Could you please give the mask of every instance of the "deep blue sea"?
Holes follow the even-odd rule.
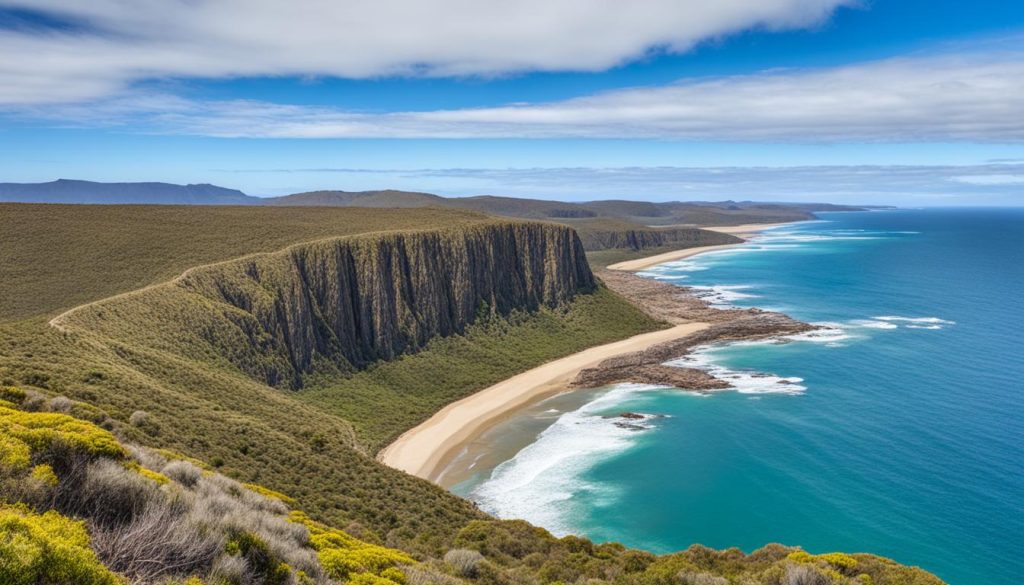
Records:
[[[770,541],[800,545],[812,552],[871,552],[930,570],[953,585],[1024,584],[1024,292],[1024,209],[932,209],[822,214],[822,220],[779,227],[738,248],[654,267],[643,275],[699,288],[716,304],[777,310],[827,328],[814,334],[764,343],[745,343],[699,351],[684,363],[709,369],[733,382],[736,389],[705,395],[649,386],[625,385],[558,396],[493,430],[490,438],[518,433],[520,442],[500,464],[453,488],[501,517],[523,517],[561,534],[579,533],[598,541],[612,540],[658,552],[676,551],[696,542],[717,548],[736,546],[749,552]],[[613,415],[626,411],[665,416],[644,421],[645,430],[621,429]]]

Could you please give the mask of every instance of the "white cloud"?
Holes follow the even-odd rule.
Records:
[[[1024,174],[1020,175],[1006,174],[981,174],[977,175],[968,175],[951,177],[950,180],[962,183],[981,186],[1024,185]]]
[[[0,104],[31,104],[74,101],[110,95],[139,80],[164,78],[287,75],[332,76],[358,78],[388,75],[460,76],[560,70],[599,71],[658,52],[684,52],[701,41],[753,28],[776,30],[810,27],[825,21],[836,7],[854,4],[855,0],[497,0],[189,0],[0,0],[0,8],[18,8],[73,22],[72,28],[0,28]]]
[[[80,106],[48,106],[21,113],[98,124],[134,124],[147,131],[229,137],[353,138],[623,138],[777,142],[932,141],[1016,142],[1024,140],[1024,51],[985,51],[891,59],[823,69],[770,71],[758,74],[694,79],[663,86],[625,89],[557,102],[468,109],[381,113],[357,113],[336,108],[274,104],[248,101],[198,102],[165,96],[138,96]]]
[[[328,188],[356,189],[398,188],[464,195],[491,194],[576,200],[619,198],[661,201],[676,200],[697,200],[826,201],[871,204],[974,204],[1023,205],[1024,195],[1020,183],[975,183],[971,179],[987,177],[998,172],[1024,178],[1024,164],[982,164],[978,165],[829,165],[774,167],[621,167],[388,169],[320,168],[217,170],[230,185],[240,181],[258,186],[251,192],[266,192],[267,186],[277,184],[277,176],[290,186],[299,181],[305,190]],[[287,193],[288,188],[274,192]]]

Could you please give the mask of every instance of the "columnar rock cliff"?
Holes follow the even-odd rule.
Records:
[[[554,307],[597,286],[578,236],[570,227],[524,222],[496,222],[436,231],[391,232],[325,240],[293,246],[277,253],[257,255],[190,270],[175,281],[88,307],[65,318],[71,326],[127,341],[126,332],[134,342],[179,353],[184,346],[190,356],[226,360],[254,378],[275,386],[301,387],[303,375],[321,370],[350,371],[418,349],[434,337],[460,333],[481,314],[506,315],[515,310],[534,311],[544,306]]]
[[[740,239],[732,235],[695,228],[646,228],[623,226],[593,227],[584,224],[579,226],[581,238],[586,250],[591,251],[614,249],[627,249],[637,251],[666,246],[683,247],[740,243]]]

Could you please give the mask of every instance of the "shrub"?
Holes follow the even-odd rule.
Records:
[[[294,511],[288,516],[292,521],[306,526],[310,534],[310,543],[317,552],[320,563],[329,576],[336,579],[347,579],[354,576],[368,573],[377,575],[389,568],[414,563],[413,559],[401,551],[367,543],[359,540],[340,530],[323,525],[312,520],[302,512]]]
[[[81,454],[91,457],[105,456],[119,459],[126,456],[126,452],[114,436],[109,432],[91,423],[63,414],[26,412],[6,407],[0,406],[0,433],[8,436],[27,445],[34,457],[43,459],[72,454]]]
[[[158,505],[166,499],[153,482],[125,468],[118,462],[106,459],[90,463],[86,470],[84,480],[79,485],[71,486],[61,492],[58,505],[64,511],[78,516],[88,518],[95,524],[103,526],[113,526],[128,523],[135,517],[141,514],[151,505]]]
[[[74,405],[74,402],[65,396],[58,396],[48,400],[48,407],[50,411],[61,413],[70,413]]]
[[[47,486],[52,487],[58,485],[58,479],[51,466],[45,464],[41,464],[34,467],[31,473],[31,478]]]
[[[404,572],[406,579],[406,585],[463,585],[464,582],[449,575],[426,565],[422,565],[408,566],[404,568]]]
[[[811,565],[801,564],[791,564],[786,566],[783,585],[830,585],[831,579],[821,573]]]
[[[245,583],[250,577],[247,561],[242,556],[238,555],[225,554],[220,556],[216,559],[210,572],[211,580],[229,583]]]
[[[444,556],[444,561],[454,569],[458,575],[465,577],[475,577],[479,563],[484,559],[483,555],[478,551],[466,549],[454,549],[447,552]]]
[[[11,386],[0,386],[0,399],[15,404],[21,404],[26,399],[27,395],[26,391],[17,387]]]
[[[0,581],[6,585],[33,585],[41,583],[74,583],[78,585],[119,585],[125,582],[103,566],[89,547],[89,537],[82,522],[73,521],[52,510],[40,515],[17,507],[1,507],[0,512],[0,558]]]
[[[187,461],[175,460],[166,464],[161,471],[164,475],[181,484],[187,487],[194,487],[198,482],[202,475],[202,471],[197,467]]]
[[[132,426],[139,427],[146,425],[149,420],[149,415],[147,412],[140,410],[135,410],[129,417],[129,422]]]
[[[678,576],[681,585],[729,585],[728,579],[708,573],[688,571],[681,571]]]
[[[111,569],[132,577],[134,581],[151,582],[169,576],[202,574],[207,572],[224,547],[224,540],[221,534],[206,529],[187,516],[185,506],[161,499],[152,501],[142,510],[125,523],[108,526],[98,526],[94,529],[93,542],[96,552]]]

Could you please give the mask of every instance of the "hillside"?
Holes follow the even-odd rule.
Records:
[[[198,205],[235,205],[281,207],[326,207],[392,209],[415,208],[447,208],[520,219],[555,221],[572,225],[579,233],[593,261],[606,264],[697,245],[729,243],[723,235],[700,230],[696,227],[796,221],[814,218],[814,211],[837,211],[861,209],[855,207],[819,204],[758,203],[750,202],[651,202],[620,200],[569,202],[494,196],[444,197],[428,193],[392,190],[358,191],[323,190],[269,198],[249,197],[241,192],[208,185],[172,185],[160,183],[109,184],[61,180],[42,184],[0,184],[0,201],[83,203],[182,203]],[[43,290],[66,298],[76,292],[46,286]],[[185,229],[207,237],[201,226],[210,223],[196,214],[195,219],[201,224],[198,230]],[[107,217],[94,211],[82,211],[97,218],[97,222],[107,221]],[[24,309],[14,308],[15,316],[25,316]],[[0,319],[4,313],[4,301],[0,300]],[[313,223],[319,225],[321,219],[313,217]],[[239,247],[240,255],[249,248]]]
[[[940,582],[924,572],[868,555],[812,555],[776,544],[750,555],[695,547],[679,554],[660,556],[578,538],[558,539],[521,521],[493,521],[467,502],[430,483],[383,466],[371,457],[375,451],[446,404],[528,368],[591,346],[663,326],[594,281],[576,232],[558,224],[502,220],[464,211],[275,208],[101,207],[7,205],[3,220],[32,237],[7,239],[4,282],[12,282],[10,305],[31,316],[0,322],[0,498],[0,522],[48,552],[53,546],[90,583],[119,583],[111,568],[139,583],[181,583],[190,575],[214,583],[356,583],[370,585],[544,584],[592,579],[622,584],[721,583],[724,577],[774,585],[792,577],[826,579],[812,582],[932,585]],[[40,285],[23,285],[18,279],[37,272],[35,283],[79,282],[86,304],[73,309],[57,295],[39,299]],[[62,582],[50,556],[34,565],[0,564],[0,578],[13,566],[35,571],[15,582]],[[182,563],[154,554],[181,537],[207,551]],[[110,254],[110,278],[85,277],[102,268],[102,254]],[[198,518],[224,518],[198,532],[190,523]],[[46,265],[54,250],[71,252],[55,268]],[[54,528],[61,525],[70,540],[54,541]],[[242,489],[226,477],[263,486]],[[138,551],[150,564],[132,563]],[[178,276],[153,282],[174,269]]]
[[[633,224],[633,229],[654,226],[699,226],[738,225],[752,223],[772,223],[812,219],[814,211],[848,211],[864,209],[860,207],[816,203],[810,204],[742,202],[656,202],[621,200],[602,200],[583,202],[566,202],[550,200],[495,196],[445,197],[424,193],[388,190],[357,192],[335,191],[321,191],[264,199],[262,204],[294,206],[333,206],[412,207],[437,206],[461,208],[494,215],[527,219],[566,221],[600,218],[615,219]]]
[[[466,212],[421,209],[415,213],[391,210],[294,208],[286,210],[252,207],[124,206],[0,204],[0,282],[4,282],[4,294],[0,296],[0,321],[55,314],[73,306],[173,278],[190,267],[255,253],[274,251],[298,242],[365,232],[477,223],[485,219],[483,215]]]
[[[103,183],[78,180],[59,179],[48,183],[0,183],[0,202],[51,203],[96,204],[231,205],[248,205],[258,203],[260,199],[249,196],[238,190],[207,184],[180,185],[155,182],[129,183]]]
[[[282,206],[362,207],[391,208],[423,207],[435,205],[444,207],[446,199],[441,196],[425,193],[390,190],[352,192],[332,190],[324,190],[263,199],[261,203],[265,205]]]
[[[509,223],[462,211],[272,208],[119,207],[7,205],[2,218],[26,237],[20,239],[7,230],[2,279],[11,285],[7,303],[29,317],[0,324],[0,383],[23,386],[49,396],[62,395],[100,407],[131,438],[212,462],[228,474],[301,496],[311,514],[343,524],[356,522],[413,550],[436,550],[460,526],[479,515],[471,505],[427,483],[382,466],[367,456],[379,441],[423,420],[438,406],[526,368],[585,347],[645,331],[658,325],[614,295],[595,287],[576,235],[562,226]],[[287,389],[298,374],[311,389],[385,372],[377,366],[359,375],[356,371],[384,358],[418,349],[414,356],[388,363],[394,375],[428,366],[441,383],[402,389],[387,385],[386,391],[367,395],[360,384],[346,400],[329,391],[319,401]],[[239,256],[241,247],[268,248],[275,242],[280,251],[188,271],[188,276],[120,296],[199,259],[213,262]],[[70,299],[40,293],[57,282],[84,301],[113,297],[61,317],[63,332],[46,324],[49,317],[69,307]],[[365,437],[338,413],[378,412],[379,421],[356,420]],[[344,237],[388,228],[418,230],[418,235]],[[329,313],[344,295],[358,311]],[[138,429],[126,423],[136,412],[145,412],[148,424]],[[52,267],[48,262],[53,250],[67,250]],[[320,299],[304,308],[294,303],[311,299],[314,288]],[[424,296],[432,291],[436,302],[428,313]],[[313,361],[333,368],[306,370]]]

